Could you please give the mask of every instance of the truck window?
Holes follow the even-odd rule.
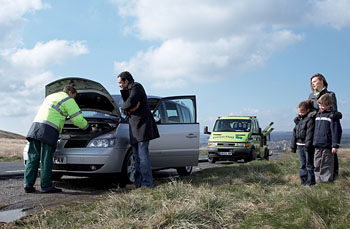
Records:
[[[220,120],[217,120],[214,127],[214,131],[217,132],[249,132],[251,128],[251,121],[249,120],[230,119],[229,119],[224,119]]]

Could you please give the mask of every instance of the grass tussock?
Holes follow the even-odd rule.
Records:
[[[298,168],[299,164],[297,154],[287,153],[282,155],[281,159],[272,159],[268,161],[256,161],[248,163],[236,163],[218,168],[207,169],[185,178],[157,181],[156,189],[139,189],[131,191],[123,190],[114,190],[100,200],[81,203],[73,203],[54,209],[47,210],[8,225],[12,227],[37,228],[346,228],[350,223],[350,177],[350,150],[342,149],[339,154],[340,162],[340,174],[338,179],[333,183],[318,185],[310,188],[299,185]]]

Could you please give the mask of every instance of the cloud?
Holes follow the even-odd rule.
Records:
[[[46,43],[40,42],[36,44],[34,48],[30,50],[24,49],[19,50],[11,56],[11,61],[14,66],[19,66],[27,68],[42,68],[51,65],[62,63],[65,58],[82,54],[89,53],[83,41],[77,41],[71,42],[73,41],[59,40],[52,40]]]
[[[41,2],[41,0],[1,0],[0,3],[1,4],[0,11],[0,45],[15,45],[21,42],[20,32],[26,19],[22,16],[29,12],[33,13],[38,10],[44,9],[50,6]]]
[[[325,0],[319,1],[313,0],[314,6],[312,9],[310,16],[309,14],[310,19],[314,24],[319,25],[324,25],[333,27],[339,30],[350,25],[350,13],[349,15],[350,7],[350,1],[346,0]]]
[[[181,87],[190,85],[194,82],[208,82],[214,78],[217,79],[234,76],[242,72],[261,66],[276,52],[286,47],[291,44],[303,39],[303,35],[297,35],[287,30],[282,30],[269,33],[257,32],[253,35],[249,34],[238,36],[232,35],[232,36],[210,41],[200,41],[196,42],[180,39],[171,39],[164,41],[158,48],[151,48],[145,52],[140,52],[134,57],[127,61],[120,62],[116,61],[114,67],[115,72],[119,72],[124,70],[128,70],[138,75],[138,77],[144,80],[152,80],[154,88],[160,88]]]
[[[28,14],[51,7],[40,0],[0,0],[0,96],[0,117],[4,119],[16,117],[21,117],[16,120],[23,120],[36,113],[44,97],[44,86],[56,78],[53,72],[50,71],[50,67],[62,63],[68,59],[84,54],[88,53],[88,49],[85,41],[52,40],[45,42],[37,42],[33,48],[22,48],[22,38],[21,34],[23,27],[28,20],[24,17]]]
[[[138,75],[139,79],[153,82],[153,87],[158,88],[182,87],[190,85],[194,82],[209,81],[214,78],[234,77],[243,72],[262,67],[273,55],[304,39],[305,35],[297,33],[294,29],[303,26],[325,25],[337,28],[349,26],[350,6],[347,0],[324,0],[320,1],[312,0],[308,1],[302,0],[291,1],[287,0],[257,0],[235,1],[225,0],[221,1],[209,0],[194,1],[181,0],[177,1],[167,0],[109,0],[118,6],[119,14],[126,20],[125,31],[130,34],[138,36],[140,39],[158,41],[159,45],[140,52],[128,60],[115,60],[114,69],[116,73],[124,70],[128,70]],[[321,17],[323,13],[326,17]]]
[[[32,49],[23,49],[17,48],[1,50],[0,55],[0,95],[2,99],[0,103],[0,116],[26,116],[24,115],[35,113],[38,105],[42,102],[44,91],[44,86],[55,78],[54,74],[49,69],[50,66],[54,64],[59,64],[73,57],[88,53],[88,49],[83,41],[52,40],[45,43],[41,42],[37,43]]]

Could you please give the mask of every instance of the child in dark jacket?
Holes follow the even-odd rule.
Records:
[[[323,94],[318,100],[319,110],[316,117],[313,144],[315,148],[315,155],[314,159],[316,183],[325,182],[330,182],[334,180],[334,155],[336,154],[339,147],[342,133],[341,125],[339,119],[335,119],[332,109],[332,98],[327,94]]]
[[[314,130],[316,111],[312,109],[311,100],[307,100],[302,102],[298,105],[298,111],[299,115],[295,119],[295,127],[293,131],[293,135],[291,145],[292,152],[296,152],[298,149],[300,165],[300,170],[299,172],[300,176],[301,184],[304,185],[310,186],[315,184],[314,166],[313,162],[314,158],[314,149],[312,144],[313,140]]]

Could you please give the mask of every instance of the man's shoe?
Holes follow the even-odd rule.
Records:
[[[128,189],[136,189],[139,187],[137,185],[133,184],[126,184],[125,188]]]
[[[57,187],[52,187],[50,190],[46,191],[41,191],[41,193],[58,193],[62,192],[62,189],[56,188]]]
[[[24,187],[25,194],[26,193],[32,193],[36,191],[34,187],[32,186],[28,186]]]

